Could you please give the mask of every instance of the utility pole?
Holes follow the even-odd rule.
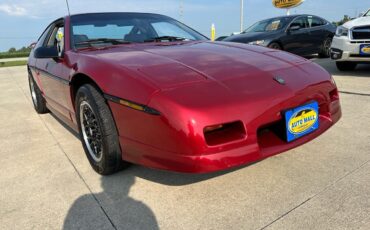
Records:
[[[183,17],[184,11],[183,0],[180,0],[179,13],[179,17],[181,22],[183,22]]]
[[[240,5],[241,3],[240,10],[240,32],[243,32],[244,30],[244,0],[241,0]]]

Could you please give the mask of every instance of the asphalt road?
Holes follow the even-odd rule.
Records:
[[[370,66],[362,66],[356,71],[344,74],[336,71],[334,63],[326,59],[316,61],[334,74],[341,93],[343,117],[339,123],[323,135],[311,142],[293,150],[249,166],[225,172],[203,175],[185,175],[149,169],[141,166],[132,166],[127,170],[109,177],[101,177],[91,170],[78,138],[51,115],[37,115],[33,109],[28,88],[26,67],[0,68],[0,75],[0,229],[178,229],[361,229],[369,229],[370,221]]]

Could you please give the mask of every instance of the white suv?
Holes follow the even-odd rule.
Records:
[[[331,59],[336,60],[337,68],[342,71],[347,71],[354,70],[358,63],[370,63],[370,8],[363,16],[348,22],[343,25],[338,27],[334,38],[332,43],[331,50]]]

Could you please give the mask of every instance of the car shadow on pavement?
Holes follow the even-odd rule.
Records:
[[[230,173],[241,169],[251,165],[251,164],[246,165],[226,170],[210,173],[198,174],[180,173],[155,169],[147,168],[143,166],[137,165],[133,165],[126,171],[128,171],[137,177],[150,181],[161,184],[169,186],[182,186],[196,183],[204,181]]]
[[[203,174],[194,174],[178,173],[153,169],[138,165],[132,165],[120,172],[110,176],[100,176],[102,192],[93,192],[88,183],[80,176],[90,191],[90,193],[80,196],[71,206],[64,220],[63,229],[138,229],[159,229],[159,227],[154,212],[147,205],[140,201],[134,199],[129,196],[130,189],[134,185],[137,178],[169,186],[182,186],[208,180],[240,169],[247,166],[243,166],[219,172]],[[78,133],[67,125],[57,117],[51,113],[55,120],[75,137],[79,139]],[[100,175],[96,174],[97,178]]]
[[[144,229],[155,230],[159,228],[156,218],[152,210],[145,204],[130,197],[129,196],[130,187],[135,183],[135,176],[129,173],[127,174],[122,172],[114,175],[101,177],[101,184],[102,192],[87,194],[80,197],[75,201],[69,210],[64,222],[63,229],[67,230],[74,229]]]
[[[343,72],[336,70],[333,74],[340,76],[360,77],[370,77],[370,64],[359,64],[354,71]]]
[[[358,64],[358,65],[355,70],[351,71],[340,71],[337,69],[335,61],[332,60],[327,58],[326,59],[321,58],[321,59],[314,56],[306,57],[306,58],[312,60],[316,63],[320,65],[324,68],[331,74],[336,76],[355,77],[370,77],[370,64]]]
[[[227,174],[249,166],[253,164],[258,163],[256,162],[250,164],[244,165],[221,171],[210,173],[196,174],[184,173],[180,173],[155,169],[148,168],[143,166],[133,164],[123,171],[119,173],[121,176],[125,177],[129,175],[131,177],[137,177],[157,183],[166,185],[171,186],[181,186],[196,183],[207,180]],[[79,139],[79,134],[75,130],[71,128],[67,125],[60,119],[52,113],[50,113],[53,118],[62,126],[78,139]]]

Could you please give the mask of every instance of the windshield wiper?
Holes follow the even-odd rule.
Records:
[[[125,44],[130,44],[131,42],[123,40],[117,39],[103,38],[99,38],[97,39],[91,39],[84,41],[76,43],[75,45],[87,45],[92,46],[92,44],[106,43],[110,43],[114,45]]]
[[[180,37],[172,36],[159,36],[161,37],[156,37],[145,40],[144,42],[155,42],[170,41],[168,42],[176,41],[180,41],[191,40],[189,39]]]

